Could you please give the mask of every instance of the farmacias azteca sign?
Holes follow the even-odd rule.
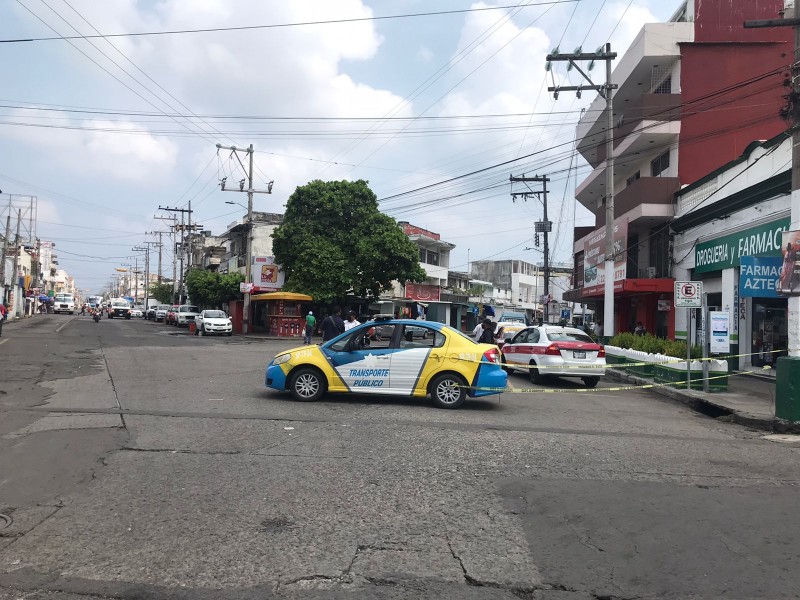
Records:
[[[695,251],[695,273],[711,272],[739,266],[741,257],[746,256],[781,256],[782,231],[790,229],[790,218],[786,217],[769,223],[717,238],[698,244]]]

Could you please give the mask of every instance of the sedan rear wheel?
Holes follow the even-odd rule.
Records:
[[[437,407],[451,409],[459,408],[465,401],[467,390],[466,382],[460,377],[454,374],[445,373],[435,378],[430,387],[431,398]]]
[[[600,377],[595,376],[593,377],[584,377],[583,380],[584,383],[587,388],[595,388],[598,384],[600,380]]]
[[[531,361],[530,366],[530,378],[532,383],[537,384],[543,384],[545,380],[545,376],[541,374],[537,365],[535,361]]]
[[[304,401],[306,402],[319,400],[325,390],[325,382],[323,376],[318,370],[311,368],[298,368],[293,371],[290,377],[289,386],[289,390],[293,398],[298,401]]]

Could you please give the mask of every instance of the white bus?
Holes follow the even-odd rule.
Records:
[[[75,310],[74,294],[66,293],[57,293],[54,297],[53,309],[55,313],[65,313],[74,314]]]

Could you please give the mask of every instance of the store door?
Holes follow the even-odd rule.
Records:
[[[787,304],[786,299],[775,299],[753,298],[752,321],[752,353],[751,361],[752,365],[760,367],[774,365],[778,357],[787,354],[788,339]]]

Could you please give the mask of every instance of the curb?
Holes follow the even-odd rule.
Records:
[[[649,389],[649,391],[679,402],[698,412],[706,414],[716,414],[716,418],[723,417],[728,417],[731,422],[747,427],[778,433],[800,433],[800,423],[789,422],[775,417],[764,417],[741,411],[737,411],[711,400],[705,396],[674,388],[663,386]],[[653,384],[651,380],[627,374],[615,369],[607,369],[606,373],[611,379],[636,385],[644,385]]]

